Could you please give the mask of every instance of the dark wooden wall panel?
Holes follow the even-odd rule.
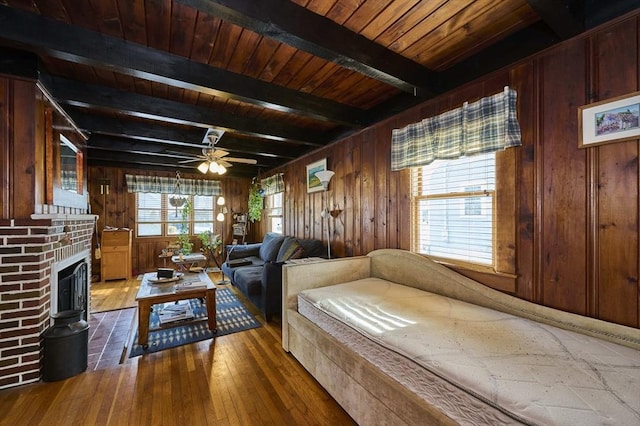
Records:
[[[522,144],[516,164],[517,181],[516,190],[518,195],[517,202],[517,210],[516,269],[518,277],[518,284],[516,288],[516,295],[526,300],[539,301],[534,284],[538,276],[540,237],[540,228],[536,220],[541,204],[536,201],[536,152],[541,152],[541,145],[538,131],[535,125],[538,115],[535,107],[537,99],[535,62],[526,62],[514,68],[511,74],[512,87],[518,92],[518,114],[521,131]],[[542,155],[537,158],[542,163]]]
[[[628,325],[638,325],[638,261],[638,140],[608,144],[593,149],[595,158],[593,175],[597,177],[597,238],[596,275],[599,279],[595,291],[597,312],[593,313],[606,320],[619,322]],[[637,33],[637,20],[627,20],[607,31],[603,31],[593,38],[594,87],[590,91],[600,100],[639,91],[638,72],[638,38],[629,36]],[[617,66],[611,67],[611,62]]]
[[[543,191],[537,195],[543,204],[542,220],[543,270],[541,286],[543,304],[574,313],[586,314],[586,222],[586,172],[585,151],[577,148],[577,107],[584,103],[586,69],[584,41],[577,39],[565,43],[540,60],[540,71],[542,75],[541,100],[539,105],[541,121],[539,125],[542,152],[536,153],[544,157],[540,178],[544,184]],[[562,76],[575,76],[572,78],[562,78]]]

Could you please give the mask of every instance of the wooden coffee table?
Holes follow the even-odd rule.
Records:
[[[148,349],[149,318],[152,305],[156,304],[196,298],[205,299],[207,314],[208,329],[215,333],[217,327],[216,318],[216,303],[215,294],[216,288],[206,273],[204,271],[197,274],[193,273],[185,273],[182,279],[175,282],[160,284],[153,284],[148,280],[156,278],[156,273],[148,273],[143,276],[136,298],[138,305],[138,342],[144,349]],[[184,291],[175,292],[176,285],[190,282],[202,282],[206,283],[206,287],[196,288]],[[163,328],[182,325],[185,321],[181,321],[174,324],[162,326]]]

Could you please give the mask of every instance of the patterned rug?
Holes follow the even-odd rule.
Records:
[[[206,320],[149,332],[148,347],[145,351],[137,342],[138,330],[136,329],[132,347],[129,356],[130,358],[171,348],[195,342],[213,338],[215,334],[208,329]],[[229,288],[217,288],[216,293],[216,308],[217,330],[215,337],[217,337],[262,326]],[[206,306],[198,299],[190,299],[189,303],[196,320],[206,318]],[[150,329],[159,328],[159,313],[165,304],[154,305],[150,317]]]

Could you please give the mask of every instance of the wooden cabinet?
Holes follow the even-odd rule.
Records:
[[[117,279],[128,279],[131,274],[131,262],[132,232],[128,229],[116,229],[112,230],[103,230],[101,241],[101,281]]]

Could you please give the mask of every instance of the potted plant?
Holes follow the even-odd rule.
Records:
[[[206,254],[214,255],[216,249],[221,245],[222,241],[218,235],[214,235],[209,231],[205,231],[197,235],[201,242],[201,251]]]
[[[181,253],[186,255],[191,253],[193,248],[193,244],[189,239],[189,235],[185,232],[178,235],[178,244],[180,245],[181,249],[180,248]]]

